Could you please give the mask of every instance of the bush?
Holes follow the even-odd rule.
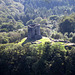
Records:
[[[33,20],[32,19],[28,21],[27,20],[26,25],[34,24]]]
[[[58,20],[60,18],[56,15],[53,15],[49,17],[49,20]]]
[[[64,35],[64,40],[68,40],[68,34],[67,31]]]
[[[61,21],[61,23],[59,25],[59,31],[63,33],[68,32],[68,33],[73,32],[75,32],[75,14],[73,15],[72,15],[64,17],[63,18]]]
[[[8,43],[9,42],[8,39],[4,38],[3,40],[2,38],[2,44]]]
[[[40,17],[38,17],[34,19],[34,23],[41,23],[39,22],[43,19]]]
[[[69,35],[69,37],[73,37],[74,33],[72,31]]]
[[[63,38],[63,34],[61,33],[55,33],[57,34],[52,34],[52,36],[51,37],[55,39],[62,39]]]
[[[75,43],[75,33],[72,38],[72,42]]]
[[[46,37],[50,36],[50,31],[52,31],[48,28],[44,28],[44,27],[40,29],[41,33],[42,36],[46,36]]]
[[[47,20],[46,19],[42,19],[40,22],[40,24],[47,24]]]

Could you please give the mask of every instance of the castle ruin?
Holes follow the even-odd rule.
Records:
[[[36,40],[37,39],[41,39],[42,37],[40,33],[40,24],[31,24],[33,25],[28,25],[28,38],[26,39],[32,39]]]

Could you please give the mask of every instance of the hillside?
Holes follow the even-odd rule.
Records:
[[[0,75],[75,75],[75,0],[0,0]]]
[[[24,26],[22,22],[22,20],[21,22],[19,18],[21,14],[22,16],[24,13],[24,7],[21,3],[17,2],[15,2],[12,0],[0,0],[0,30],[1,32],[5,31],[9,32],[7,31],[12,31],[16,29],[21,28]],[[17,19],[18,17],[18,21]],[[17,13],[16,14],[16,12],[17,12]]]
[[[35,19],[37,17],[47,18],[51,15],[65,15],[63,14],[67,15],[65,14],[70,14],[74,12],[75,12],[74,8],[75,9],[74,3],[75,1],[73,0],[37,0],[39,1],[35,0],[0,0],[0,17],[1,15],[0,20],[2,23],[7,22],[9,23],[5,23],[8,25],[11,23],[9,22],[14,22],[10,24],[14,25],[13,26],[13,29],[22,28],[23,25],[26,25],[26,22],[30,20],[31,19]],[[0,24],[0,25],[4,25],[4,24]],[[2,20],[3,18],[3,22]],[[12,30],[11,28],[10,30]]]
[[[28,42],[22,46],[21,44],[25,41],[25,37],[21,42],[17,43],[12,43],[4,44],[0,44],[0,66],[1,64],[0,69],[0,74],[4,75],[6,74],[11,75],[9,74],[13,75],[17,75],[15,74],[21,75],[22,73],[22,75],[26,74],[28,75],[32,74],[35,75],[40,75],[40,74],[43,75],[42,73],[44,73],[44,75],[50,74],[57,75],[55,74],[60,74],[58,75],[62,74],[62,72],[67,75],[66,73],[67,72],[67,73],[71,75],[72,74],[74,74],[75,68],[74,70],[75,66],[74,64],[75,60],[74,62],[75,54],[75,48],[73,48],[70,50],[67,48],[65,49],[64,45],[60,44],[62,43],[55,43],[51,44],[49,39],[46,37],[45,37],[41,39],[36,41],[36,43],[38,42],[39,43],[40,41],[43,42],[39,44],[33,44],[35,43],[35,41],[32,45],[31,42]],[[64,67],[67,67],[67,70],[66,68],[64,69]],[[64,71],[65,70],[66,71],[65,73]],[[38,73],[36,72],[39,72],[39,74]],[[61,66],[61,70],[60,68]],[[71,67],[73,68],[70,68]],[[68,73],[67,71],[68,70]]]

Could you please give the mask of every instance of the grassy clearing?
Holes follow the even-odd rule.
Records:
[[[50,42],[50,39],[47,37],[41,37],[43,38],[37,41],[40,42],[43,44],[46,42]]]
[[[33,40],[35,39],[31,40],[27,40],[27,38],[22,39],[21,42],[17,43],[21,45],[22,44],[26,44],[28,42],[32,42],[34,44],[41,44],[39,43],[44,44],[46,42],[50,42],[50,39],[47,37],[42,37],[42,38],[38,40]]]

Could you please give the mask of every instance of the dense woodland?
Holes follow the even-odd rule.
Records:
[[[41,35],[50,39],[50,40],[54,40],[54,39],[58,40],[62,40],[66,41],[70,43],[74,43],[75,45],[75,0],[0,0],[0,75],[74,75],[75,73],[75,46],[73,46],[70,48],[64,46],[65,43],[62,44],[62,42],[46,42],[38,44],[33,44],[31,43],[35,40],[29,40],[31,41],[25,40],[23,42],[23,39],[26,39],[28,35],[28,25],[33,24],[40,24],[40,27]],[[44,39],[43,41],[45,41]]]

